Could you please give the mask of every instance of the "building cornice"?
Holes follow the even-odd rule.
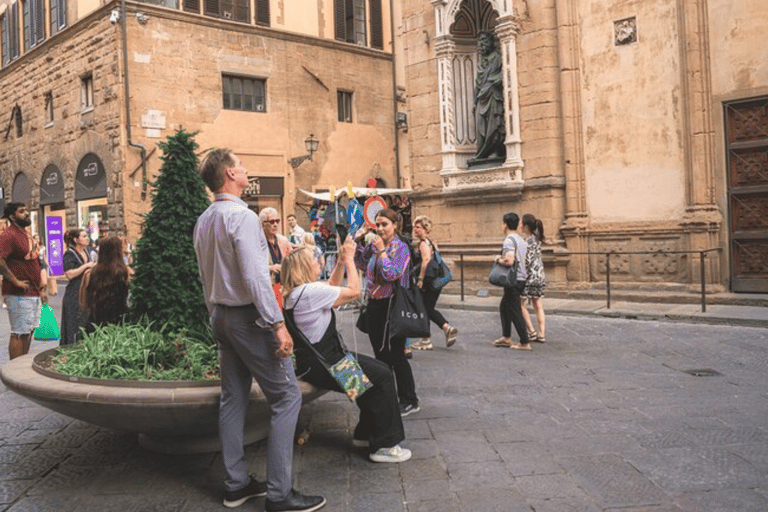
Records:
[[[132,13],[140,11],[153,17],[157,17],[220,29],[228,31],[261,36],[267,38],[347,52],[388,61],[393,61],[392,53],[361,46],[354,44],[267,27],[216,18],[134,1],[126,1],[127,9]],[[118,0],[113,0],[109,5],[118,5]]]
[[[138,11],[155,17],[215,28],[222,30],[260,36],[266,38],[331,49],[387,61],[393,61],[392,53],[338,41],[265,27],[209,17],[145,3],[127,0],[126,5],[127,14],[135,15]],[[108,20],[110,11],[119,8],[119,0],[112,0],[50,37],[0,69],[0,82],[6,75],[43,56],[59,42],[75,36],[89,29],[92,23],[101,19]],[[106,38],[110,36],[106,33],[100,36]]]

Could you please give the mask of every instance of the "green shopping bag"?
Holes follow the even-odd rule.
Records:
[[[47,304],[43,304],[41,311],[40,323],[34,333],[34,339],[41,341],[56,341],[60,339],[60,332],[55,315],[51,307]]]

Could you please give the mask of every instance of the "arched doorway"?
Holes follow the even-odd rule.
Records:
[[[31,208],[32,194],[32,183],[23,171],[19,171],[15,176],[12,186],[11,202],[24,203],[27,207],[29,209],[31,222],[30,229],[32,235],[38,234],[38,220],[37,211]]]
[[[64,249],[63,237],[66,224],[66,214],[64,202],[64,180],[61,172],[56,165],[50,164],[44,169],[40,184],[40,200],[41,230],[44,235],[44,242],[46,246],[51,275],[57,276],[63,274],[63,255]]]
[[[101,159],[95,153],[88,153],[80,161],[76,170],[75,183],[75,198],[77,205],[77,226],[87,230],[90,239],[94,243],[109,231],[107,208],[108,205],[106,173]]]

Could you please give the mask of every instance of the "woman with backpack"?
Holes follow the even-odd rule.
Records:
[[[424,303],[430,320],[444,331],[446,347],[450,347],[456,342],[458,330],[449,323],[440,312],[436,310],[436,304],[442,289],[445,283],[440,281],[437,273],[440,266],[440,257],[437,246],[431,239],[429,235],[433,223],[429,217],[422,215],[416,218],[413,223],[413,229],[414,237],[418,239],[418,249],[415,253],[416,261],[413,268],[418,269],[417,285],[422,291]],[[433,348],[430,338],[423,338],[418,342],[412,345],[412,349],[429,350]]]

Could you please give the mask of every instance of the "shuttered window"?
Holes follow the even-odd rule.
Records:
[[[24,32],[25,50],[29,50],[45,39],[45,27],[44,0],[27,0],[23,2],[23,10]]]
[[[9,41],[8,45],[9,53],[9,61],[13,61],[20,56],[19,12],[19,7],[18,2],[15,2],[7,12],[8,20],[8,37]]]
[[[271,23],[270,12],[270,7],[269,0],[256,0],[256,5],[257,11],[256,22],[258,25],[270,27]]]
[[[370,0],[369,4],[370,24],[370,47],[378,49],[383,49],[383,31],[382,8],[381,0]]]
[[[335,37],[338,40],[362,45],[366,45],[366,15],[365,0],[334,0],[334,15]]]
[[[8,16],[4,13],[0,18],[0,29],[2,32],[2,65],[4,66],[9,63],[9,39]]]
[[[183,0],[183,11],[199,14],[200,12],[200,0]]]
[[[51,36],[57,33],[62,29],[66,27],[66,0],[50,0],[50,32]]]

